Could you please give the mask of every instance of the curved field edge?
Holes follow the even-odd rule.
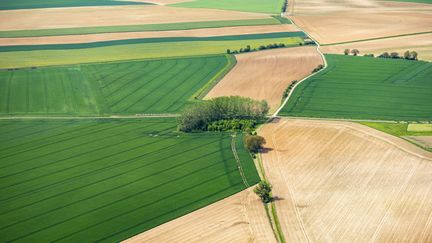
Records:
[[[149,229],[231,195],[245,189],[231,150],[231,135],[226,133],[186,134],[175,132],[176,124],[175,119],[152,118],[139,120],[74,120],[52,121],[41,120],[25,121],[0,121],[1,145],[2,155],[0,159],[1,173],[0,183],[2,214],[0,229],[2,240],[22,240],[119,241]],[[237,143],[237,149],[250,184],[255,184],[259,179],[250,155],[246,152],[239,135]]]
[[[2,100],[0,107],[0,116],[99,116],[149,114],[173,114],[178,113],[187,105],[197,101],[199,95],[204,93],[214,85],[235,63],[234,57],[227,55],[216,55],[214,56],[205,56],[127,61],[123,62],[112,62],[22,69],[4,70],[0,71],[0,96]]]
[[[428,77],[432,71],[432,64],[427,62],[372,58],[335,55],[325,55],[329,62],[329,67],[322,72],[306,80],[298,85],[289,101],[282,109],[280,114],[287,116],[353,119],[423,121],[431,120],[431,106],[426,105],[431,101],[432,94]]]
[[[224,27],[247,26],[272,25],[287,24],[274,16],[273,18],[258,19],[238,20],[211,21],[174,23],[158,24],[135,25],[119,26],[84,27],[78,28],[67,28],[49,29],[27,30],[0,31],[0,38],[30,37],[52,36],[75,35],[79,35],[103,33],[139,32],[144,31],[158,31],[181,30],[186,30],[208,28],[220,28]]]
[[[307,241],[306,237],[312,241],[322,241],[322,239],[344,242],[376,239],[380,241],[411,239],[415,238],[417,242],[429,242],[431,238],[429,221],[432,210],[427,200],[431,194],[430,186],[424,183],[431,170],[432,154],[424,151],[398,138],[355,123],[332,121],[316,121],[284,118],[275,120],[260,130],[260,135],[266,138],[268,151],[262,155],[267,174],[274,187],[274,194],[284,199],[276,202],[279,215],[283,215],[282,224],[287,237],[299,241]],[[365,216],[362,212],[367,209],[375,211]],[[411,234],[400,233],[409,231],[415,227],[416,231]],[[383,199],[375,195],[386,195]],[[363,227],[365,223],[372,227]],[[299,141],[309,141],[304,144]],[[362,152],[352,154],[357,150]],[[305,230],[302,234],[302,224]]]

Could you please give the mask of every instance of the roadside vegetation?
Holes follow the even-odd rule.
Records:
[[[269,111],[269,107],[266,101],[256,101],[251,99],[238,96],[230,96],[226,97],[219,97],[209,100],[196,103],[185,109],[178,119],[179,125],[179,130],[185,132],[219,131],[250,131],[254,129],[257,124],[263,120]]]
[[[398,52],[394,52],[388,53],[389,52],[385,52],[375,57],[379,58],[401,59],[409,60],[413,60],[417,61],[418,59],[418,53],[415,51],[411,51],[407,50],[401,56]],[[351,49],[345,49],[344,51],[344,55],[349,55],[350,53],[354,56],[356,56],[360,54],[360,52],[358,49],[354,49],[350,50]],[[373,54],[365,54],[362,56],[367,57],[374,57],[376,56]]]
[[[264,180],[261,180],[258,185],[254,188],[254,192],[259,196],[263,203],[268,203],[272,202],[273,199],[271,195],[272,187],[270,183]]]

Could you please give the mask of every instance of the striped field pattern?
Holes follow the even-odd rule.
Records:
[[[136,120],[37,120],[0,121],[0,241],[37,242],[51,242],[55,241],[72,242],[115,242],[127,238],[235,193],[245,188],[237,167],[231,148],[231,135],[226,133],[187,134],[175,132],[176,126],[175,119],[152,118]],[[244,148],[241,136],[237,136],[237,149],[249,185],[255,184],[259,179],[251,158]]]
[[[428,62],[373,58],[336,55],[326,55],[329,65],[327,69],[300,84],[295,90],[287,105],[281,110],[281,115],[308,117],[328,117],[333,118],[398,120],[413,121],[432,120],[432,63]]]
[[[157,59],[123,62],[39,68],[35,69],[6,70],[0,71],[0,115],[85,115],[132,114],[155,113],[176,113],[188,103],[192,102],[194,94],[217,76],[221,70],[229,67],[231,60],[226,56],[216,56],[170,59]]]

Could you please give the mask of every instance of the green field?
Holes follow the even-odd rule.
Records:
[[[102,0],[36,0],[38,1],[32,0],[18,0],[8,1],[4,0],[0,2],[0,10],[9,10],[24,9],[47,8],[72,7],[95,6],[104,6],[125,5],[149,5],[150,3],[137,2],[131,1]]]
[[[287,116],[340,118],[353,119],[370,119],[415,121],[432,120],[432,63],[428,62],[373,58],[336,55],[326,55],[329,65],[327,69],[313,77],[301,83],[295,90],[287,105],[283,108],[280,114]]]
[[[234,65],[235,61],[231,56],[221,55],[217,56],[145,60],[135,61],[52,67],[45,67],[33,69],[6,70],[0,71],[0,115],[36,115],[40,116],[51,115],[95,116],[117,114],[178,113],[186,104],[191,103],[195,95],[207,84],[213,81]]]
[[[197,55],[225,54],[227,49],[236,50],[250,45],[253,49],[263,45],[278,43],[295,46],[300,43],[304,43],[304,34],[298,33],[299,37],[292,37],[293,33],[289,33],[267,34],[257,35],[254,40],[250,34],[249,38],[243,39],[239,38],[197,41],[167,42],[147,43],[127,44],[115,45],[91,48],[52,50],[11,51],[0,52],[0,68],[9,68],[57,65],[96,62],[100,62],[149,58],[173,57]],[[25,50],[29,47],[20,47]]]
[[[281,9],[284,3],[284,0],[223,0],[196,0],[194,1],[174,4],[170,6],[197,8],[206,8],[215,9],[230,10],[248,12],[255,12],[275,14],[281,14]]]
[[[170,23],[160,24],[133,25],[119,26],[107,26],[91,27],[69,28],[47,29],[25,30],[4,31],[0,31],[0,38],[26,37],[47,36],[74,35],[105,33],[133,32],[146,31],[157,31],[180,30],[185,30],[205,28],[215,28],[226,27],[243,26],[287,24],[291,23],[287,19],[274,16],[271,18],[259,19],[237,20],[215,21],[191,22]]]
[[[431,136],[432,134],[432,124],[409,124],[407,130],[407,131],[414,132],[431,132]]]
[[[226,133],[187,134],[174,132],[176,128],[175,119],[153,119],[117,120],[80,120],[0,121],[0,215],[0,241],[35,242],[117,242],[245,189],[231,149],[231,135]],[[243,147],[241,136],[238,135],[237,148],[249,184],[254,185],[259,179],[252,160]]]

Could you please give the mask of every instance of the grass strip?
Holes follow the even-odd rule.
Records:
[[[27,30],[0,31],[0,38],[30,37],[53,36],[76,35],[96,34],[105,33],[137,32],[148,31],[158,31],[181,30],[185,30],[207,28],[214,28],[229,27],[244,26],[275,25],[282,24],[282,20],[275,18],[256,19],[236,20],[210,21],[196,22],[165,23],[159,24],[132,25],[118,26],[104,26],[90,27],[68,28],[45,29]]]

